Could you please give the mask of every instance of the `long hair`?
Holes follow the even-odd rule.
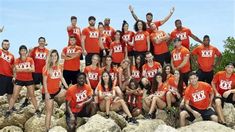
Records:
[[[170,73],[173,74],[173,70],[170,64],[165,64],[162,71],[162,80],[164,83],[167,79],[166,68],[169,67],[170,67]]]
[[[145,31],[146,31],[147,27],[145,22],[143,20],[140,20],[136,21],[136,22],[134,26],[134,29],[137,33],[139,31],[138,26],[138,22],[141,22],[143,26],[142,30]]]
[[[138,87],[138,83],[135,79],[131,79],[128,85],[128,86],[131,90],[131,83],[134,83],[135,84],[135,88],[133,89],[137,89]]]
[[[147,94],[150,95],[151,93],[151,84],[150,83],[146,85],[143,84],[142,80],[147,78],[141,78],[140,82],[139,80],[139,85],[142,90],[144,89],[147,90]]]
[[[178,87],[177,87],[179,94],[180,92],[181,97],[183,94],[183,90],[184,92],[183,85],[184,83],[182,74],[179,70],[179,73],[180,77],[179,75]]]
[[[157,76],[161,76],[162,78],[162,73],[158,72],[157,72],[153,79],[153,83],[151,92],[153,93],[157,91],[159,86],[159,84],[157,80]]]
[[[122,29],[122,34],[124,34],[124,27],[126,24],[129,25],[124,19],[122,25],[121,31]]]
[[[145,61],[143,55],[140,54],[136,56],[135,59],[135,66],[140,72],[141,74],[142,72],[142,66],[144,65]],[[137,65],[136,60],[139,56],[140,58],[140,62],[139,66]]]
[[[109,90],[112,91],[113,84],[112,81],[111,77],[108,71],[104,70],[102,73],[101,80],[101,85],[104,92],[105,90],[105,83],[102,76],[103,76],[103,74],[107,73],[109,77],[108,84]]]
[[[52,59],[52,54],[55,53],[56,53],[57,57],[57,59],[55,63],[56,63],[56,66],[59,66],[59,55],[57,50],[55,49],[51,49],[53,50],[50,50],[48,57],[47,57],[45,66],[46,70],[50,73],[52,72],[52,68],[53,64]]]

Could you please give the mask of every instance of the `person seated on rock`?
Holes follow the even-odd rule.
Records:
[[[151,99],[151,103],[150,108],[148,112],[149,113],[145,115],[146,120],[147,119],[154,119],[155,117],[155,111],[157,111],[157,109],[164,109],[166,106],[166,92],[167,88],[166,83],[165,85],[162,81],[162,73],[158,72],[153,79],[154,79],[153,82],[152,88],[151,90],[151,94],[147,97]]]
[[[185,101],[185,111],[184,109],[181,113],[180,111],[180,125],[181,127],[186,125],[186,119],[188,119],[190,121],[198,121],[203,119],[204,120],[211,120],[217,122],[218,122],[218,118],[215,114],[215,112],[213,108],[211,106],[213,100],[214,94],[211,86],[208,84],[204,82],[198,81],[198,76],[196,72],[190,72],[189,75],[189,81],[190,83],[188,87],[186,88],[184,97]]]
[[[15,83],[12,97],[10,98],[9,105],[9,110],[5,112],[5,117],[9,117],[12,113],[13,111],[14,105],[19,96],[22,87],[26,87],[27,89],[33,105],[36,111],[34,112],[38,115],[40,115],[40,111],[38,110],[38,106],[36,98],[34,94],[34,84],[32,76],[32,72],[36,71],[35,70],[34,62],[32,58],[27,56],[28,51],[26,46],[25,45],[21,45],[19,48],[19,53],[20,57],[16,59],[14,63],[14,67],[15,75],[13,81],[14,79]]]
[[[43,82],[42,95],[42,99],[45,100],[45,106],[46,110],[45,114],[46,116],[45,120],[46,130],[49,130],[50,128],[51,121],[51,117],[53,113],[54,105],[54,98],[56,98],[64,100],[65,98],[66,91],[60,87],[62,82],[66,89],[68,86],[63,76],[63,69],[61,65],[59,65],[60,61],[58,51],[54,49],[50,51],[47,58],[46,63],[43,69],[42,68]]]
[[[128,106],[133,116],[136,117],[142,113],[142,103],[143,91],[139,86],[139,85],[135,79],[131,79],[128,86],[126,86],[126,99],[128,103]]]
[[[86,80],[86,74],[82,72],[79,72],[77,76],[77,84],[70,86],[67,91],[66,96],[66,111],[65,113],[66,117],[66,121],[69,131],[75,131],[75,128],[77,124],[77,118],[80,117],[89,117],[95,114],[96,110],[96,104],[93,100],[93,89],[87,84],[85,84]]]
[[[118,66],[118,84],[120,88],[122,91],[123,92],[125,92],[125,89],[126,87],[129,83],[131,77],[130,68],[130,61],[129,59],[124,59],[121,63],[119,68]]]
[[[162,74],[163,82],[166,82],[169,78],[173,77],[173,73],[174,75],[173,70],[170,64],[165,64],[162,70]]]
[[[235,79],[234,66],[235,64],[231,63],[228,63],[225,68],[225,71],[220,71],[216,73],[212,81],[212,87],[215,93],[215,99],[214,97],[215,107],[216,111],[219,117],[220,123],[225,125],[226,124],[225,121],[224,116],[222,112],[222,107],[224,106],[224,102],[229,103],[235,104]]]
[[[115,92],[110,75],[109,74],[107,71],[104,71],[102,74],[101,78],[101,82],[97,87],[99,98],[99,102],[100,110],[104,112],[106,112],[106,117],[109,117],[109,111],[118,111],[122,109],[127,115],[128,117],[127,121],[134,124],[138,123],[134,117],[133,118],[124,100],[119,97],[116,96]]]
[[[140,88],[143,90],[143,98],[142,96],[143,104],[142,102],[143,109],[143,113],[148,112],[150,108],[151,104],[151,98],[149,96],[151,93],[151,84],[149,80],[147,80],[149,79],[144,77],[142,78],[141,79],[139,83]]]

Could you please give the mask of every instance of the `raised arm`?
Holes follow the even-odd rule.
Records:
[[[203,43],[198,37],[193,34],[191,34],[190,37],[194,39],[196,41],[200,43]]]
[[[162,20],[160,21],[161,25],[162,25],[169,20],[172,15],[174,12],[175,8],[173,7],[172,7],[169,14]]]
[[[134,8],[130,5],[129,4],[129,9],[133,17],[137,22],[139,19],[135,13],[134,12]]]

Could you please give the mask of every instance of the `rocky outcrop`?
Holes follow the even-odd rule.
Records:
[[[231,126],[231,127],[235,125],[235,109],[233,105],[229,103],[225,103],[224,106],[223,111],[226,123],[229,125],[227,126]]]
[[[51,132],[66,132],[68,131],[64,128],[60,126],[56,126],[52,128],[48,131]]]
[[[179,131],[174,128],[170,126],[164,125],[159,125],[155,131],[156,132],[177,132]]]
[[[6,126],[8,127],[4,127],[4,128],[0,130],[0,132],[23,132],[23,131],[20,127],[14,126]]]

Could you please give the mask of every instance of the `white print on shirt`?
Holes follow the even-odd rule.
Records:
[[[12,56],[6,55],[6,54],[2,52],[1,57],[1,58],[10,63],[12,58]]]
[[[89,33],[89,37],[92,38],[98,38],[99,34],[96,30],[95,32],[90,31]]]
[[[81,31],[77,28],[74,28],[73,31],[74,34],[79,34],[80,32]]]
[[[204,91],[200,91],[196,93],[194,93],[192,94],[193,98],[193,102],[197,102],[202,100],[206,98]]]
[[[121,45],[117,45],[113,47],[115,53],[122,52],[123,50],[122,51],[122,46]]]
[[[98,80],[98,73],[94,73],[90,72],[88,74],[88,78],[91,80]]]
[[[212,57],[213,50],[202,50],[201,52],[201,56],[204,57]]]
[[[115,73],[109,73],[109,75],[110,75],[112,80],[116,79],[115,78]]]
[[[147,75],[147,77],[152,78],[154,77],[158,70],[156,69],[152,70],[146,71],[145,72]]]
[[[76,102],[80,102],[85,100],[86,98],[87,100],[87,90],[85,90],[79,93],[76,93]]]
[[[140,78],[140,72],[135,70],[133,71],[132,72],[132,77],[135,78]]]
[[[220,82],[219,87],[224,90],[228,90],[231,89],[232,81],[222,80],[220,80]]]
[[[31,68],[31,66],[30,62],[23,62],[25,63],[20,63],[17,65],[16,65],[19,69],[23,69],[23,70]]]
[[[62,75],[60,70],[53,70],[51,75],[51,79],[57,79],[61,77],[61,75]]]
[[[71,54],[76,53],[76,49],[74,48],[72,49],[67,49],[67,54]]]
[[[164,37],[164,34],[162,32],[158,34],[155,36],[155,39],[159,40],[160,39]]]
[[[106,42],[106,37],[101,37],[101,42],[104,43]]]
[[[181,60],[181,53],[174,53],[173,55],[173,59],[174,61],[178,61]]]
[[[124,41],[129,41],[130,39],[130,34],[125,34],[127,35],[123,35],[122,38]]]
[[[145,40],[144,39],[144,34],[137,34],[135,37],[135,41]]]
[[[186,32],[181,32],[183,33],[176,34],[177,38],[181,38],[179,39],[183,40],[187,39],[187,35]]]
[[[43,52],[36,52],[35,55],[35,59],[39,59],[46,60],[47,54]]]
[[[107,36],[111,36],[112,34],[111,35],[112,31],[110,30],[105,30],[104,29],[103,34],[109,35]]]

